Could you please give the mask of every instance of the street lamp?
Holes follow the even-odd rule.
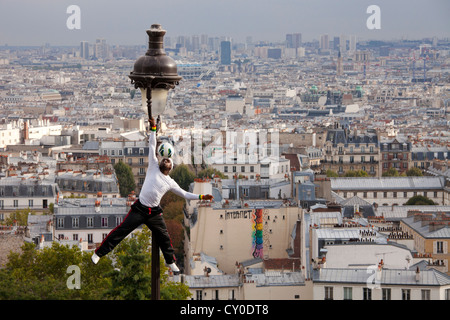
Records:
[[[159,24],[153,24],[150,29],[146,31],[149,37],[149,43],[147,53],[136,60],[133,71],[128,75],[133,85],[141,90],[142,98],[142,108],[147,111],[149,119],[152,117],[158,117],[158,124],[160,119],[160,115],[164,113],[167,102],[168,91],[173,88],[178,84],[182,77],[177,74],[177,67],[175,62],[171,57],[167,56],[163,48],[163,39],[166,32]],[[155,238],[152,236],[152,258],[151,283],[152,281],[151,296],[152,300],[160,300],[160,259],[159,246]]]
[[[177,72],[177,67],[175,61],[165,53],[163,46],[163,39],[166,32],[159,24],[153,24],[150,29],[146,31],[149,37],[149,44],[147,52],[142,56],[136,60],[133,70],[129,76],[133,85],[141,90],[143,109],[147,110],[149,118],[160,116],[164,111],[166,106],[168,91],[176,86],[182,78]]]

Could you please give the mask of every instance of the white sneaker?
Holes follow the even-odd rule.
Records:
[[[95,253],[94,253],[91,258],[92,262],[95,264],[97,264],[100,259],[100,257]]]
[[[175,272],[180,272],[180,271],[176,264],[174,263],[170,264],[167,266],[173,271],[171,272],[177,273]]]

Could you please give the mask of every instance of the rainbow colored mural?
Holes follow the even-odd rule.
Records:
[[[253,250],[252,255],[255,258],[263,258],[263,210],[261,209],[256,209],[252,214],[252,246]]]

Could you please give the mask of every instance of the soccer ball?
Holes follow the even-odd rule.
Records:
[[[170,143],[166,142],[165,142],[161,144],[158,149],[158,154],[162,157],[170,158],[173,156],[174,152],[174,148]]]

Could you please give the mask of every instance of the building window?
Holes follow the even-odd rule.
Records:
[[[450,300],[450,289],[445,289],[445,300]]]
[[[144,165],[144,158],[139,158],[139,165]]]
[[[397,192],[393,192],[393,198],[397,198]]]
[[[369,288],[363,288],[363,300],[372,300],[372,290]]]
[[[444,253],[444,242],[442,241],[437,241],[435,242],[436,246],[435,253],[442,254]]]
[[[108,227],[108,218],[106,217],[102,217],[101,220],[101,226],[104,227]]]
[[[245,166],[241,166],[241,172],[245,172]]]
[[[377,192],[373,192],[373,197],[376,198],[377,198]]]
[[[79,218],[77,217],[73,218],[72,219],[72,228],[79,228]]]
[[[14,207],[18,207],[18,200],[13,200],[13,205]]]
[[[387,198],[387,192],[384,192],[383,195],[384,198]]]
[[[229,292],[229,300],[236,300],[235,295],[235,291],[234,289],[230,289]]]
[[[60,228],[64,228],[64,218],[58,218],[57,221],[57,227]]]
[[[421,293],[422,300],[430,300],[430,290],[428,289],[423,289],[422,288]]]
[[[196,290],[196,300],[203,300],[203,291],[201,290]]]
[[[28,207],[31,208],[33,207],[33,200],[29,199],[31,200],[28,200]]]
[[[232,166],[233,173],[234,172],[236,172],[236,166]]]
[[[87,235],[88,237],[88,243],[92,244],[93,242],[93,234],[89,234]]]
[[[389,288],[383,288],[382,291],[382,300],[391,300],[391,289]]]
[[[344,300],[352,300],[352,287],[345,287],[343,288],[344,290]]]
[[[408,289],[402,289],[402,300],[410,300],[410,291],[412,290]]]
[[[325,291],[325,300],[333,300],[333,287],[324,287]]]
[[[73,234],[73,241],[78,241],[78,234]]]
[[[87,217],[87,227],[90,228],[94,227],[94,218],[92,217]]]
[[[409,197],[406,195],[409,193],[405,192],[404,193],[403,197],[405,198]]]
[[[116,218],[116,226],[119,226],[123,221],[123,217],[119,216],[117,217]]]
[[[250,166],[250,172],[254,172],[254,166]]]
[[[228,166],[224,166],[224,172],[226,172],[227,174],[228,170]]]

